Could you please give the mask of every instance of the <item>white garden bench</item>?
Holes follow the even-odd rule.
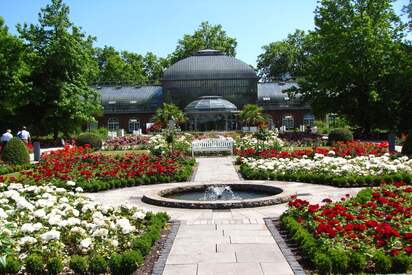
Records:
[[[234,143],[232,140],[220,139],[204,139],[200,140],[196,140],[192,142],[192,157],[194,157],[194,153],[197,152],[216,152],[229,151],[233,156],[233,147]]]

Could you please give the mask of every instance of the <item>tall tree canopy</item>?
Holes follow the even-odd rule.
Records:
[[[21,110],[30,125],[40,133],[46,134],[52,131],[56,138],[59,131],[68,134],[86,123],[94,120],[94,115],[100,112],[101,108],[97,92],[90,88],[89,82],[96,77],[98,70],[97,64],[93,58],[93,38],[84,34],[79,27],[74,26],[69,20],[69,7],[60,0],[52,0],[50,4],[43,8],[39,14],[39,23],[35,25],[18,25],[18,30],[27,47],[31,51],[30,62],[32,69],[30,80],[32,84],[32,90],[30,94],[30,101]]]
[[[17,37],[10,34],[7,27],[5,26],[3,18],[0,17],[0,129],[18,127],[17,125],[11,125],[11,121],[15,120],[16,111],[18,107],[23,105],[31,84],[28,81],[28,77],[30,73],[30,68],[26,61],[27,53],[21,40]]]
[[[392,0],[322,0],[315,12],[315,29],[305,40],[305,48],[310,53],[304,60],[303,72],[304,78],[300,83],[300,91],[306,99],[311,100],[315,113],[326,113],[331,112],[341,114],[353,124],[361,127],[368,131],[372,128],[390,128],[399,127],[401,107],[404,102],[399,101],[406,95],[410,96],[410,88],[405,87],[401,80],[411,79],[410,70],[410,56],[405,49],[409,48],[404,43],[404,33],[405,27],[395,13],[392,6]]]
[[[143,56],[139,54],[126,51],[120,52],[117,51],[112,47],[105,46],[104,48],[97,48],[95,56],[99,66],[99,74],[96,81],[101,83],[106,82],[132,83],[135,84],[154,84],[159,83],[164,70],[168,65],[168,60],[163,58],[159,58],[154,54],[150,52]]]
[[[226,32],[221,25],[212,25],[206,21],[201,23],[198,29],[192,34],[185,34],[182,39],[179,40],[175,52],[170,56],[172,64],[184,58],[188,57],[192,55],[198,51],[204,49],[214,49],[219,50],[230,56],[236,56],[236,50],[237,42],[235,38],[228,36]]]
[[[264,52],[258,56],[257,63],[258,72],[261,79],[269,81],[278,80],[285,80],[292,78],[300,77],[302,74],[302,65],[305,54],[304,46],[305,32],[301,30],[297,30],[292,34],[291,34],[284,40],[271,43],[262,47]]]

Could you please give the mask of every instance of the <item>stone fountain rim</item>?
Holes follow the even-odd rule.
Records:
[[[243,208],[259,207],[285,203],[290,200],[291,195],[295,195],[295,193],[286,190],[279,185],[272,183],[261,183],[255,182],[242,181],[238,182],[233,182],[227,183],[223,182],[209,183],[182,183],[181,185],[173,187],[166,187],[159,190],[152,191],[147,193],[142,197],[142,201],[149,204],[166,207],[194,209],[220,209]],[[232,186],[235,191],[238,187],[245,188],[249,187],[253,190],[267,191],[271,192],[275,191],[280,193],[275,195],[252,199],[248,199],[239,201],[230,200],[224,201],[205,201],[183,200],[168,198],[162,196],[173,193],[203,189],[207,188],[209,186],[222,186],[224,185]]]

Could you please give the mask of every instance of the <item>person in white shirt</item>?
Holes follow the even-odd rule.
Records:
[[[25,144],[28,144],[30,141],[30,133],[27,131],[25,126],[23,126],[21,131],[18,132],[17,135]]]
[[[10,139],[13,138],[13,134],[12,136],[11,131],[9,128],[1,137],[0,142],[1,140],[1,146],[2,144],[1,148],[0,153],[2,153],[5,146]]]

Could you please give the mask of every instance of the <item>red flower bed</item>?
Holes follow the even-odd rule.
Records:
[[[146,177],[146,178],[154,176],[161,181],[167,181],[173,177],[183,165],[182,161],[182,157],[178,155],[153,157],[147,155],[128,153],[118,156],[110,156],[99,153],[92,153],[88,147],[67,147],[62,150],[52,151],[42,155],[42,160],[33,170],[22,172],[26,180],[32,180],[36,182],[57,182],[64,183],[69,180],[74,181],[81,186],[88,182],[95,181],[125,180]],[[105,189],[117,186],[103,187]],[[141,183],[132,182],[132,185]]]
[[[319,154],[328,155],[330,151],[333,151],[335,156],[344,157],[351,157],[373,155],[377,156],[381,156],[388,152],[388,143],[386,142],[375,143],[369,142],[351,141],[349,142],[338,142],[336,146],[332,148],[316,147],[318,148],[311,149],[288,151],[266,150],[261,151],[257,151],[253,148],[248,149],[244,150],[240,150],[236,149],[235,153],[240,156],[245,157],[270,158],[300,158],[304,156],[311,157],[316,153]]]
[[[362,190],[356,198],[342,198],[341,202],[331,203],[328,198],[321,204],[311,204],[307,201],[296,198],[289,202],[289,209],[287,214],[292,216],[305,228],[321,241],[322,245],[333,247],[341,247],[347,250],[361,253],[369,256],[378,250],[390,256],[395,256],[400,253],[408,254],[412,254],[412,187],[406,186],[401,182],[391,185],[384,185],[378,188],[368,189]]]

